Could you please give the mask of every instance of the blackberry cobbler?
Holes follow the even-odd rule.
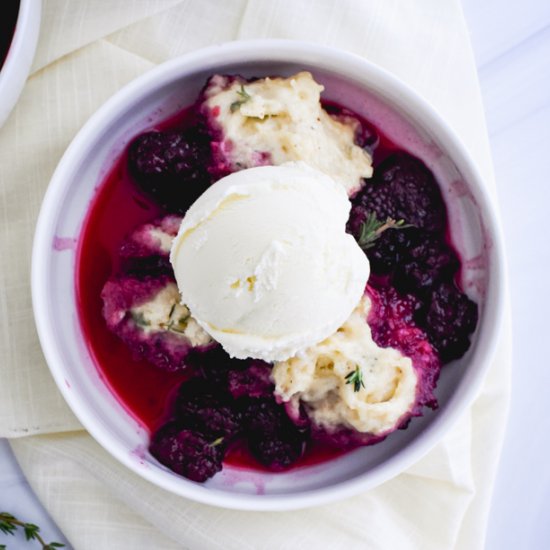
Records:
[[[465,354],[477,322],[477,307],[459,287],[461,261],[452,244],[444,199],[431,171],[421,160],[396,146],[377,128],[340,105],[320,102],[321,87],[305,72],[290,77],[247,80],[237,76],[212,76],[194,104],[171,119],[134,138],[101,187],[86,221],[79,255],[77,284],[82,322],[93,354],[104,376],[126,407],[151,431],[149,452],[161,463],[182,476],[201,483],[220,471],[224,462],[277,471],[322,460],[354,447],[377,443],[421,414],[425,407],[436,409],[435,389],[441,366]],[[346,228],[370,263],[368,283],[339,326],[308,345],[271,361],[266,354],[229,353],[191,303],[183,301],[169,253],[191,205],[212,193],[226,176],[263,166],[299,166],[305,163],[308,170],[331,180],[352,202]],[[230,283],[235,292],[253,291],[256,276]]]

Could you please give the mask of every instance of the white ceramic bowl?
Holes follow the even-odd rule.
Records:
[[[54,174],[43,203],[35,235],[32,266],[32,290],[36,322],[43,350],[53,375],[68,404],[92,436],[117,459],[139,475],[165,489],[200,502],[236,509],[259,510],[291,509],[324,503],[369,489],[395,476],[419,459],[442,437],[477,394],[495,348],[503,301],[503,264],[500,231],[478,171],[454,133],[431,107],[395,77],[361,58],[344,52],[307,43],[274,40],[223,44],[198,51],[161,65],[123,88],[88,121],[69,147]],[[465,288],[480,304],[480,320],[470,349],[463,359],[443,369],[437,391],[440,408],[412,421],[407,430],[398,431],[376,446],[361,448],[326,463],[279,474],[248,472],[229,467],[203,485],[183,479],[157,463],[147,452],[147,435],[104,385],[83,341],[75,304],[75,247],[90,200],[112,162],[137,133],[194,101],[206,78],[213,73],[239,73],[245,76],[289,75],[305,68],[326,86],[325,96],[346,105],[382,127],[388,135],[425,160],[438,177],[447,202],[454,240],[465,262]]]
[[[29,73],[34,56],[39,35],[41,15],[41,0],[20,0],[20,6],[14,33],[8,53],[0,72],[0,128],[10,114],[20,95]]]

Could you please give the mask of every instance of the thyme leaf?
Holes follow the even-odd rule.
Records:
[[[168,317],[171,320],[173,314],[175,310],[177,304],[174,302],[171,307]]]
[[[36,525],[31,523],[25,522],[6,512],[0,512],[0,531],[5,534],[15,535],[15,533],[18,527],[22,528],[27,541],[36,540],[41,544],[43,550],[53,550],[64,547],[64,544],[57,542],[46,543],[40,534],[40,528]],[[6,550],[6,545],[0,545],[0,550]]]
[[[382,233],[388,229],[403,229],[412,227],[411,223],[406,225],[404,219],[397,220],[397,221],[389,217],[384,221],[378,220],[374,212],[370,212],[367,216],[365,220],[361,225],[357,241],[360,247],[364,250],[371,248]]]
[[[355,370],[347,374],[345,378],[347,384],[353,384],[354,392],[359,392],[361,389],[361,387],[365,388],[362,371],[357,365]]]
[[[252,96],[245,90],[244,85],[241,85],[241,90],[236,92],[239,98],[230,105],[230,112],[233,113],[239,109],[242,105],[250,100]]]
[[[130,313],[133,321],[137,326],[142,327],[147,327],[151,324],[149,320],[147,320],[142,312],[138,312],[132,311]]]
[[[176,304],[174,303],[171,308],[168,319],[170,321],[165,325],[161,325],[164,329],[173,332],[180,334],[185,334],[185,330],[190,319],[191,315],[189,311],[181,317],[179,319],[175,320],[172,318],[176,308]]]

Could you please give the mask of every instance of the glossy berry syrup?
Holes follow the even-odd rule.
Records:
[[[104,380],[123,405],[151,433],[151,453],[176,472],[201,482],[221,470],[222,462],[247,468],[274,471],[326,461],[359,444],[373,444],[384,437],[357,438],[352,434],[341,432],[335,437],[314,435],[308,419],[290,421],[283,408],[274,401],[268,366],[260,362],[231,360],[219,347],[191,355],[189,371],[168,372],[136,358],[128,346],[107,328],[103,314],[101,292],[108,279],[121,271],[120,248],[126,237],[137,227],[167,214],[165,207],[180,215],[185,212],[173,206],[172,190],[155,175],[165,169],[172,178],[182,177],[197,184],[187,198],[191,203],[200,188],[210,183],[205,169],[204,144],[207,134],[191,108],[154,127],[163,134],[144,134],[138,137],[108,172],[89,208],[78,244],[76,287],[81,324],[89,350]],[[353,199],[348,229],[356,238],[372,204],[379,219],[402,218],[411,225],[403,230],[387,230],[368,251],[372,272],[367,291],[373,305],[368,319],[377,345],[395,347],[411,358],[419,376],[419,394],[413,415],[419,415],[423,406],[437,407],[433,393],[441,364],[462,355],[469,345],[468,337],[477,322],[477,307],[462,294],[456,282],[460,261],[449,240],[445,206],[434,178],[421,162],[401,150],[377,128],[362,120],[363,129],[356,141],[372,153],[375,175]],[[147,193],[143,193],[135,168],[147,176]],[[325,104],[327,111],[337,113],[345,111],[335,104]],[[406,427],[408,418],[398,427]]]
[[[110,275],[117,272],[119,267],[119,251],[125,237],[136,227],[155,219],[162,214],[162,209],[140,192],[128,170],[128,160],[126,152],[117,161],[100,185],[87,213],[79,241],[76,266],[76,288],[80,319],[89,350],[106,383],[130,413],[150,430],[155,430],[166,415],[166,403],[171,393],[187,376],[183,374],[160,371],[144,360],[136,360],[127,346],[107,328],[102,312],[101,292]],[[186,113],[181,113],[166,123],[166,125],[181,125],[186,119]]]

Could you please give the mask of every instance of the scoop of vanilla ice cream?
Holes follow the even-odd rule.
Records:
[[[211,186],[189,209],[173,242],[170,257],[182,299],[198,323],[235,358],[253,357],[272,362],[285,360],[328,337],[347,319],[362,297],[369,273],[369,262],[352,236],[344,231],[351,206],[344,189],[329,177],[300,161],[280,165],[251,168],[231,174]]]

